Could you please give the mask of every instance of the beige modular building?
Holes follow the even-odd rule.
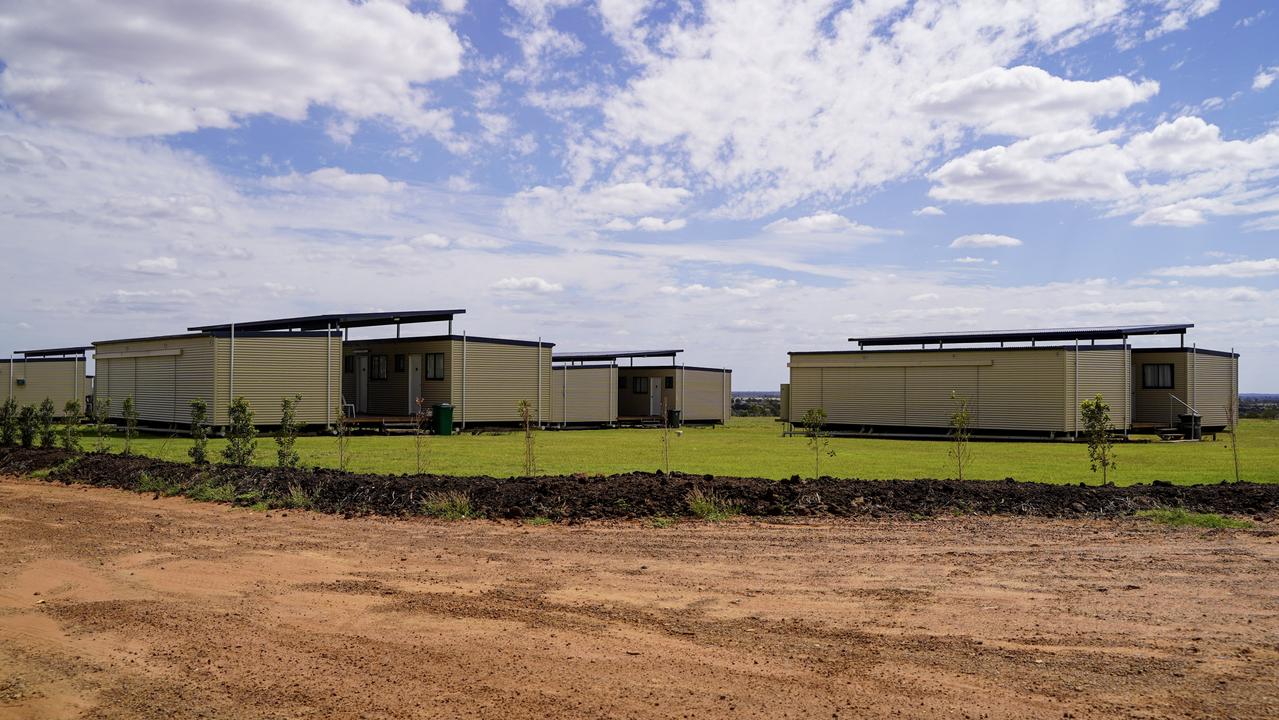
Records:
[[[82,413],[92,392],[92,377],[86,373],[87,361],[86,354],[92,347],[74,347],[19,351],[20,358],[11,357],[0,366],[0,381],[4,388],[4,400],[13,399],[19,407],[27,405],[38,406],[47,398],[53,403],[56,416],[61,417],[67,402],[73,400],[80,401]]]
[[[596,425],[641,424],[659,421],[665,413],[677,412],[682,423],[724,424],[731,415],[731,370],[724,368],[695,367],[679,364],[676,358],[682,350],[556,353],[552,389],[550,422],[562,425]],[[670,358],[671,365],[633,365],[635,359]],[[623,358],[633,364],[618,364]]]
[[[530,402],[533,421],[540,426],[550,421],[552,392],[552,343],[450,334],[439,336],[344,341],[341,391],[345,402],[356,416],[367,415],[402,417],[418,412],[417,399],[421,397],[423,412],[440,403],[452,404],[454,423],[464,429],[467,425],[520,423],[519,402]]]
[[[971,427],[979,435],[1077,436],[1081,429],[1080,403],[1099,394],[1109,403],[1114,424],[1119,431],[1169,431],[1198,423],[1205,432],[1216,432],[1228,424],[1228,409],[1237,398],[1238,354],[1184,347],[1184,333],[1192,324],[912,335],[854,339],[863,349],[848,351],[790,353],[790,382],[782,386],[782,420],[795,427],[810,409],[823,409],[833,429],[876,434],[933,434],[947,432],[956,406],[952,393],[968,399]],[[1183,345],[1175,348],[1132,348],[1129,337],[1180,334]],[[997,347],[945,347],[997,343]],[[901,345],[919,345],[920,349],[901,349]]]

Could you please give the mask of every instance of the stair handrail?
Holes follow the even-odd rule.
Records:
[[[1200,416],[1199,411],[1171,393],[1170,392],[1168,395],[1171,400],[1174,401],[1190,411],[1191,414],[1195,416]],[[1180,415],[1175,410],[1177,406],[1170,402],[1170,414],[1169,419],[1170,425],[1176,425],[1177,415]]]

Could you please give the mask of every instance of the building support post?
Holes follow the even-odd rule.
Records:
[[[539,335],[537,346],[537,356],[536,369],[537,381],[536,385],[537,391],[537,400],[536,405],[538,429],[542,429],[542,410],[541,401],[542,379],[541,371],[542,365],[542,340]]]
[[[1197,367],[1197,342],[1192,345],[1191,356],[1191,383],[1190,387],[1191,395],[1191,405],[1192,409],[1195,414],[1200,414],[1197,405],[1197,386],[1198,382]]]
[[[326,428],[332,426],[332,414],[333,404],[331,399],[332,381],[331,383],[332,353],[331,343],[332,335],[332,325],[330,322],[326,327],[326,410],[325,414],[326,420]]]
[[[462,341],[462,368],[460,404],[459,413],[461,417],[460,428],[465,431],[466,423],[466,385],[467,363],[467,333],[463,330]]]
[[[234,374],[235,352],[235,325],[233,322],[230,326],[229,371],[228,396],[228,414],[230,409],[230,404],[234,402]],[[215,409],[215,418],[216,416],[216,407]]]
[[[1074,405],[1072,413],[1073,419],[1073,427],[1072,440],[1077,442],[1078,436],[1080,409],[1079,382],[1079,375],[1080,371],[1079,362],[1080,358],[1079,351],[1079,339],[1076,337],[1074,352]]]

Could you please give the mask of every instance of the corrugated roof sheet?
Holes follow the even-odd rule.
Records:
[[[330,327],[337,328],[381,326],[400,324],[447,321],[458,315],[466,313],[465,309],[449,309],[445,310],[421,310],[394,312],[341,313],[306,316],[190,327],[189,331],[204,331],[229,330],[233,324],[236,330],[322,330]]]
[[[975,343],[1027,341],[1119,339],[1130,336],[1172,334],[1180,334],[1195,326],[1191,323],[1172,323],[1170,324],[1132,325],[1062,328],[933,333],[848,338],[853,342],[858,342],[862,347],[873,346],[948,343]]]
[[[646,350],[610,351],[555,353],[552,360],[569,362],[586,361],[601,361],[628,358],[674,357],[679,353],[683,352],[683,349],[667,349],[663,350]]]

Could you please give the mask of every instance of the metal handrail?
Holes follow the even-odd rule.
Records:
[[[1167,397],[1189,410],[1191,415],[1200,416],[1199,411],[1171,393],[1170,392]],[[1169,425],[1176,425],[1178,413],[1176,411],[1176,406],[1170,401],[1170,406]]]

